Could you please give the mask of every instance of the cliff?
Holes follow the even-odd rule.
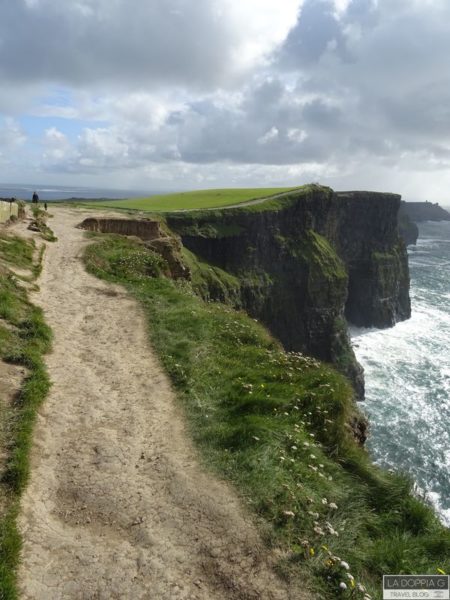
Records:
[[[436,203],[426,202],[402,202],[399,213],[399,216],[406,215],[414,222],[450,220],[450,213],[448,212]]]
[[[411,219],[405,210],[401,210],[405,202],[402,202],[398,215],[398,219],[399,233],[401,237],[404,241],[406,245],[415,245],[419,236],[419,230],[417,224],[413,221]]]
[[[398,195],[363,192],[334,193],[330,188],[311,185],[277,197],[242,207],[219,210],[167,214],[167,225],[181,237],[191,269],[194,284],[204,297],[228,302],[262,321],[288,350],[300,351],[334,364],[352,380],[358,397],[362,398],[364,392],[362,371],[355,358],[347,333],[347,321],[359,326],[388,327],[410,315],[408,263],[404,244],[398,236],[397,214],[401,199]]]

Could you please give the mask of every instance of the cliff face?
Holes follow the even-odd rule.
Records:
[[[348,339],[346,319],[357,325],[385,327],[410,316],[408,264],[404,244],[398,237],[397,216],[400,196],[364,192],[334,193],[331,189],[318,186],[309,186],[271,200],[243,208],[167,215],[167,225],[181,236],[183,245],[196,255],[191,257],[194,282],[196,278],[204,295],[216,299],[228,301],[264,322],[287,350],[298,350],[334,364],[352,379],[358,396],[363,397],[363,376]]]
[[[419,230],[417,224],[413,221],[411,219],[405,210],[403,210],[404,202],[402,202],[398,215],[399,234],[404,241],[406,245],[415,245],[419,236]]]

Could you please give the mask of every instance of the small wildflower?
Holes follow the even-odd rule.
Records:
[[[316,456],[314,454],[310,454],[310,458],[312,459],[316,459]]]
[[[260,441],[260,438],[256,436],[252,436],[255,441]]]
[[[337,504],[336,504],[333,502],[332,502],[328,504],[329,508],[334,509],[332,510],[337,510],[338,508]]]
[[[328,500],[326,498],[322,498],[321,502],[322,502],[323,505],[327,505],[328,504]]]
[[[309,551],[311,557],[313,557],[315,554],[314,548],[310,548]]]
[[[290,448],[295,451],[297,450],[297,446],[294,445]]]
[[[295,513],[291,511],[283,511],[284,516],[289,517],[293,517],[291,518],[295,517]]]
[[[366,592],[366,589],[362,584],[358,583],[356,587],[357,587],[357,590],[363,593]]]
[[[309,541],[305,539],[306,540],[302,540],[300,543],[301,546],[307,548],[305,547],[309,547]]]
[[[344,568],[345,570],[349,570],[349,568],[350,568],[348,563],[344,561],[341,561],[340,564],[340,566]]]
[[[341,590],[345,591],[347,589],[347,585],[343,582],[340,582],[339,587]]]

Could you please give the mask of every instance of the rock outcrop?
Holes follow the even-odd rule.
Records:
[[[190,279],[191,275],[190,271],[181,257],[181,241],[175,236],[170,236],[163,230],[160,221],[147,219],[95,218],[88,218],[78,225],[79,228],[95,232],[116,234],[136,237],[140,239],[148,249],[162,256],[167,264],[167,276],[176,279]]]
[[[146,219],[96,218],[86,218],[79,226],[80,228],[91,231],[105,233],[114,233],[129,236],[134,236],[146,241],[154,240],[161,236],[160,223],[154,220]]]
[[[331,189],[312,185],[254,205],[224,210],[167,214],[167,225],[180,235],[184,246],[194,254],[192,267],[194,282],[206,297],[227,301],[265,323],[286,349],[301,351],[334,364],[352,380],[358,397],[363,398],[363,376],[352,349],[347,332],[347,321],[360,326],[388,327],[410,316],[409,278],[406,248],[398,234],[397,216],[401,196],[364,192],[335,193]]]

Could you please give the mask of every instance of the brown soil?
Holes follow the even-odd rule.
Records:
[[[51,223],[59,242],[48,245],[39,290],[32,299],[43,307],[55,337],[53,353],[46,358],[53,388],[37,420],[31,464],[32,478],[23,498],[20,527],[24,540],[19,580],[23,600],[100,599],[210,600],[215,599],[303,599],[311,596],[291,589],[273,573],[273,558],[263,546],[252,520],[228,485],[216,479],[201,466],[187,434],[169,383],[148,342],[144,317],[138,305],[120,288],[101,282],[85,272],[80,258],[87,242],[82,231],[75,228],[85,215],[75,209],[57,208]]]

